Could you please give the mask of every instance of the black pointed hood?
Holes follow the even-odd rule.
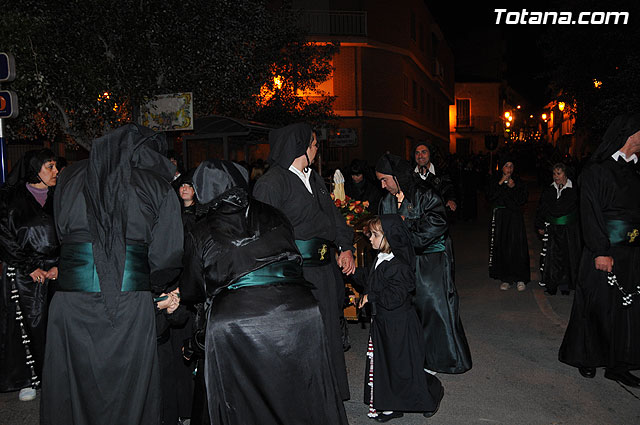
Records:
[[[403,263],[415,268],[415,253],[411,241],[410,233],[404,222],[400,216],[396,214],[387,214],[379,216],[381,223],[384,235],[395,257],[399,259]]]
[[[591,157],[591,161],[597,162],[601,162],[611,157],[612,155],[623,147],[629,137],[640,130],[640,112],[632,115],[628,114],[617,116],[612,122],[605,133],[602,141]]]
[[[296,123],[278,129],[272,130],[269,134],[270,153],[268,159],[271,164],[275,163],[286,169],[290,167],[294,160],[305,153],[311,140],[312,134],[312,130],[311,126],[305,123]]]
[[[92,241],[94,259],[100,282],[101,291],[105,297],[105,306],[111,318],[115,318],[124,269],[126,244],[126,229],[128,214],[128,200],[132,168],[149,170],[161,175],[168,182],[175,171],[175,166],[163,155],[166,151],[166,140],[164,134],[157,133],[150,129],[136,124],[127,124],[93,141],[87,168],[87,176],[83,192],[86,202],[87,219]]]
[[[246,191],[248,187],[248,173],[246,169],[237,163],[225,160],[212,159],[203,161],[196,169],[193,175],[193,187],[198,201],[202,204],[206,204],[213,201],[229,190],[235,188],[239,188]]]
[[[380,157],[376,164],[376,171],[380,173],[394,176],[396,179],[400,188],[407,197],[412,193],[415,182],[413,174],[413,169],[411,165],[408,161],[401,158],[399,156],[387,153]]]

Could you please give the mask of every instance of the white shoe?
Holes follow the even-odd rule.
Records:
[[[525,290],[526,288],[526,286],[524,282],[520,281],[521,282],[517,282],[517,290],[521,292]]]
[[[500,290],[501,290],[505,291],[509,289],[511,285],[507,282],[503,282],[500,286]]]
[[[22,401],[31,401],[35,399],[36,397],[36,389],[34,388],[24,388],[20,390],[19,395],[19,400]]]

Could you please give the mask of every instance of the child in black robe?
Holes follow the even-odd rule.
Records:
[[[369,275],[365,292],[360,304],[360,308],[370,302],[372,318],[365,376],[365,395],[364,402],[370,406],[369,416],[380,422],[386,422],[394,418],[402,417],[404,412],[422,412],[426,418],[434,415],[438,409],[444,390],[439,380],[423,370],[425,352],[421,342],[421,325],[411,299],[411,294],[415,289],[415,274],[414,270],[415,256],[410,240],[409,232],[399,215],[391,214],[374,218],[369,223],[370,240],[374,249],[379,251],[375,264]]]

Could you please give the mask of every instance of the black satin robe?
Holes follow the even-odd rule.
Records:
[[[255,200],[249,200],[244,189],[234,188],[222,194],[220,206],[198,222],[186,236],[184,267],[180,288],[182,300],[194,302],[207,300],[208,310],[205,349],[205,376],[211,423],[229,425],[268,424],[346,424],[347,420],[341,399],[336,378],[333,372],[321,315],[309,283],[300,277],[299,282],[281,283],[226,289],[229,285],[244,275],[276,262],[290,260],[302,264],[293,237],[293,230],[286,217],[273,207]]]
[[[499,185],[499,180],[494,180],[489,189],[489,200],[494,208],[495,226],[493,241],[490,240],[490,254],[492,259],[489,268],[490,277],[505,282],[512,283],[521,281],[527,284],[530,280],[530,263],[526,230],[522,208],[528,200],[528,190],[521,180],[516,178],[514,187],[510,188],[506,183]],[[491,240],[491,228],[488,236]]]
[[[614,260],[613,270],[619,282],[629,292],[635,292],[640,284],[640,247],[612,245],[609,241],[606,220],[623,220],[629,223],[640,223],[640,175],[634,163],[617,162],[607,158],[604,162],[591,164],[583,170],[580,179],[580,205],[584,247],[580,264],[579,277],[569,322],[559,353],[559,360],[575,367],[626,367],[632,370],[640,368],[640,295],[636,295],[630,306],[623,306],[621,293],[616,287],[608,285],[607,272],[596,270],[594,260],[596,256],[611,256]]]
[[[395,195],[387,194],[380,204],[380,213],[385,214],[396,213],[405,217],[405,223],[411,232],[412,244],[416,253],[416,292],[413,300],[422,324],[422,339],[426,352],[424,367],[430,370],[445,373],[464,373],[472,367],[471,354],[459,314],[459,300],[453,276],[454,268],[451,240],[449,236],[445,208],[442,200],[428,184],[418,183],[413,194],[405,194],[405,199],[398,209]],[[442,237],[446,249],[440,252],[424,252]]]
[[[42,375],[47,317],[48,291],[49,280],[41,284],[33,281],[29,274],[38,268],[46,271],[57,265],[59,249],[53,218],[53,189],[50,189],[44,207],[40,205],[26,187],[23,181],[11,187],[3,187],[0,191],[0,256],[2,260],[2,276],[0,296],[0,392],[19,390],[31,385],[32,370],[26,364],[26,355],[19,323],[16,319],[16,303],[11,297],[11,280],[7,275],[7,267],[16,268],[15,284],[18,291],[23,323],[29,340],[29,348],[33,356],[35,371],[39,381]]]
[[[157,353],[155,308],[152,291],[133,291],[114,294],[119,299],[117,310],[112,320],[107,312],[104,293],[72,292],[57,291],[50,304],[40,417],[42,425],[102,425],[125,424],[155,425],[161,423],[161,392],[160,369]],[[128,214],[126,220],[126,240],[128,244],[147,244],[152,287],[161,290],[176,277],[180,269],[183,250],[183,234],[179,203],[170,184],[158,174],[144,169],[132,168],[128,194]],[[61,243],[87,243],[92,241],[87,220],[87,208],[83,190],[86,179],[88,161],[80,161],[66,168],[58,180],[54,204],[57,230]]]
[[[422,343],[422,328],[415,309],[412,304],[412,294],[415,289],[415,274],[410,266],[399,261],[397,256],[388,261],[382,261],[377,267],[373,266],[368,277],[366,292],[369,302],[372,306],[372,318],[370,332],[373,348],[373,406],[377,411],[430,412],[436,409],[441,393],[442,386],[439,380],[423,369],[425,347]],[[367,356],[364,387],[364,403],[369,404],[371,396],[369,382],[370,358]]]
[[[353,231],[335,206],[322,179],[315,171],[311,171],[310,183],[313,193],[309,193],[304,184],[298,176],[277,164],[273,164],[267,173],[258,180],[253,190],[253,194],[256,199],[271,205],[282,211],[294,227],[295,239],[307,240],[317,237],[332,241],[338,250],[353,250]],[[327,334],[332,360],[340,386],[341,393],[344,400],[350,398],[342,340],[342,334],[340,326],[340,319],[342,312],[339,307],[344,300],[344,282],[334,274],[335,259],[331,258],[334,264],[303,268],[305,279],[314,285],[313,293],[319,303]]]
[[[550,218],[558,218],[573,213],[578,213],[578,190],[574,187],[568,187],[563,189],[559,198],[557,196],[557,189],[553,186],[549,186],[542,192],[536,212],[535,226],[537,230],[546,230],[547,238],[543,243],[546,250],[541,258],[541,283],[549,294],[555,294],[558,288],[562,290],[575,289],[578,276],[578,266],[580,259],[582,247],[580,231],[580,224],[578,219],[571,223],[563,225],[555,224],[546,224]]]

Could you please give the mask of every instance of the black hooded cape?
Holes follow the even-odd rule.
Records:
[[[499,160],[500,168],[490,183],[488,194],[488,199],[492,205],[492,219],[488,233],[490,249],[489,272],[490,277],[508,283],[523,282],[527,284],[530,280],[530,261],[524,216],[522,210],[528,199],[528,191],[526,185],[517,175],[518,166],[510,156],[504,156]],[[508,162],[515,164],[512,176],[514,183],[514,188],[509,187],[507,183],[499,184],[502,177],[502,168]]]
[[[635,229],[640,230],[640,178],[637,165],[621,158],[616,161],[611,156],[623,147],[629,137],[640,130],[640,114],[619,116],[614,120],[605,134],[602,142],[581,174],[579,179],[581,220],[584,246],[580,263],[579,277],[569,322],[560,351],[559,357],[562,362],[579,367],[626,367],[632,370],[640,368],[640,295],[637,288],[640,281],[640,246],[629,244]],[[596,269],[594,259],[599,256],[608,256],[614,259],[613,271],[619,284],[627,294],[635,292],[630,305],[623,305],[622,291],[608,282],[607,273]],[[615,222],[629,225],[623,233],[624,242],[617,241],[609,235]]]
[[[434,371],[446,373],[463,373],[472,367],[471,355],[459,314],[459,302],[454,280],[454,261],[451,240],[449,236],[445,209],[442,199],[428,183],[423,182],[415,175],[409,162],[394,155],[386,154],[376,163],[376,171],[394,176],[405,197],[399,208],[397,198],[389,193],[382,200],[380,206],[380,214],[397,214],[403,217],[411,236],[411,242],[416,254],[416,289],[413,301],[422,325],[422,343],[425,350],[425,358],[424,367]]]
[[[318,304],[302,274],[302,259],[296,248],[293,229],[284,215],[272,206],[250,198],[246,191],[246,175],[238,172],[238,164],[218,160],[202,162],[194,174],[194,186],[200,203],[208,206],[206,214],[185,237],[184,271],[180,284],[182,300],[198,302],[205,301],[208,307],[205,349],[205,376],[208,405],[212,424],[318,424],[347,424],[335,374],[332,369],[328,344]],[[289,264],[286,282],[276,279],[259,280],[255,275],[283,263]],[[232,289],[228,286],[248,279],[250,285]]]
[[[373,347],[373,407],[379,411],[390,410],[397,411],[430,412],[436,409],[442,393],[442,385],[438,379],[423,369],[425,350],[422,340],[422,328],[416,311],[412,304],[412,294],[415,289],[415,256],[411,241],[411,235],[398,214],[380,215],[384,236],[390,245],[394,258],[371,267],[365,292],[371,305],[372,316],[370,334]],[[371,404],[371,390],[370,381],[371,357],[367,355],[364,389],[364,404]]]
[[[156,424],[160,422],[160,381],[157,357],[155,311],[152,292],[147,290],[121,291],[126,245],[134,245],[146,247],[151,282],[140,282],[161,292],[177,274],[181,265],[183,235],[179,202],[169,182],[174,167],[160,152],[164,147],[164,137],[138,125],[128,124],[93,142],[90,159],[78,162],[66,168],[59,179],[54,200],[54,211],[58,235],[64,251],[66,244],[91,244],[101,292],[70,292],[58,290],[52,300],[50,307],[41,404],[41,423],[47,425],[90,424]],[[71,256],[60,263],[59,286],[64,287],[64,262],[70,265],[81,259]]]
[[[309,240],[315,238],[327,239],[340,251],[353,250],[353,231],[335,206],[321,176],[314,169],[310,170],[310,183],[312,194],[308,191],[301,179],[289,169],[294,159],[302,155],[306,150],[312,135],[310,126],[304,124],[295,124],[272,131],[269,136],[271,148],[270,158],[271,167],[256,183],[253,190],[253,195],[256,199],[273,206],[282,212],[292,224],[296,240]],[[304,278],[314,285],[314,293],[319,303],[325,325],[334,367],[338,378],[343,399],[349,399],[349,391],[342,342],[342,334],[339,320],[344,299],[344,283],[334,274],[335,260],[331,259],[334,263],[322,266],[304,267]]]

